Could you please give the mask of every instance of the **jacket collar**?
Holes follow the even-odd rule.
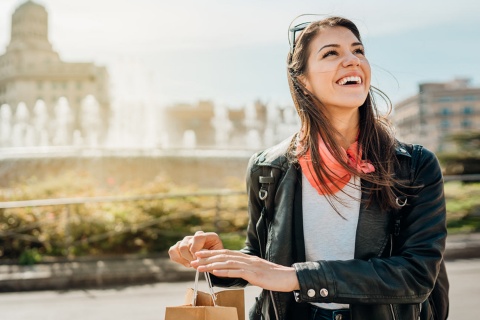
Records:
[[[256,164],[260,166],[268,166],[275,167],[283,171],[287,171],[289,167],[289,162],[287,157],[287,153],[292,142],[296,135],[293,135],[274,146],[269,148],[258,154],[256,160]]]

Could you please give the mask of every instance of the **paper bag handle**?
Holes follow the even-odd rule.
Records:
[[[204,273],[209,289],[210,295],[211,295],[214,306],[217,306],[216,301],[217,298],[214,292],[213,287],[210,276],[211,275],[207,272]],[[196,303],[198,291],[199,273],[198,269],[196,272],[195,278],[194,291],[192,299],[192,306],[196,306]]]

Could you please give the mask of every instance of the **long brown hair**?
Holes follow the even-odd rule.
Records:
[[[319,183],[325,186],[328,195],[338,199],[326,183],[326,178],[335,184],[336,178],[322,162],[318,149],[319,137],[324,141],[332,154],[341,165],[352,174],[358,176],[365,181],[369,182],[369,186],[362,186],[363,192],[369,192],[367,206],[375,199],[382,209],[398,208],[396,202],[395,187],[400,182],[395,179],[394,169],[398,162],[395,153],[395,140],[392,128],[387,118],[391,110],[391,103],[387,96],[377,89],[371,86],[365,102],[359,107],[359,131],[358,142],[364,158],[369,160],[375,168],[375,172],[364,174],[349,166],[345,159],[344,152],[337,143],[340,135],[327,118],[325,109],[321,101],[305,88],[299,77],[305,74],[307,70],[307,64],[311,40],[325,28],[344,27],[348,29],[361,41],[360,33],[353,21],[340,17],[330,17],[325,19],[311,23],[300,35],[296,42],[294,52],[288,54],[287,63],[287,70],[290,92],[301,121],[302,132],[299,143],[304,147],[301,154],[297,154],[292,144],[290,155],[295,159],[303,154],[306,150],[310,150],[314,170]],[[388,111],[384,117],[379,113],[373,95],[375,91],[387,102]]]

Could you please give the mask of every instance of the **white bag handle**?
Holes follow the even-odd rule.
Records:
[[[211,295],[214,306],[217,306],[216,301],[217,298],[214,292],[213,287],[210,276],[211,275],[207,272],[204,273],[209,289],[210,295]],[[196,306],[196,303],[198,292],[199,272],[197,269],[195,277],[194,291],[192,299],[192,306]]]

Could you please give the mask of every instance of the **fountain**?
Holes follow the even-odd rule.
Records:
[[[229,136],[233,128],[233,124],[228,117],[228,111],[226,107],[215,107],[214,112],[214,116],[211,122],[214,128],[215,132],[215,139],[216,147],[220,148],[224,148],[228,146],[229,140]]]
[[[187,149],[194,149],[196,146],[196,135],[194,131],[192,130],[186,130],[183,135],[183,137],[182,146]]]
[[[44,146],[44,147],[49,145],[49,139],[48,128],[49,118],[47,108],[45,102],[42,100],[37,100],[33,109],[33,129],[35,137],[34,145],[37,146]]]
[[[33,134],[31,133],[32,129],[29,123],[29,117],[30,117],[28,109],[25,103],[20,102],[17,107],[14,117],[14,121],[12,133],[12,147],[23,147],[32,146],[33,144],[32,138]]]
[[[83,133],[81,136],[83,139],[83,145],[90,147],[99,147],[99,134],[101,130],[101,125],[100,110],[98,102],[92,95],[87,95],[83,100],[81,104],[81,114],[80,118],[81,128]]]
[[[54,108],[55,120],[55,129],[53,139],[53,144],[57,146],[62,146],[71,145],[73,136],[72,127],[73,122],[73,118],[71,110],[68,101],[65,97],[61,97],[58,101]]]
[[[6,104],[2,104],[0,108],[0,146],[3,147],[7,147],[11,146],[12,116],[12,111],[10,106]]]
[[[245,109],[245,118],[244,122],[246,130],[245,140],[245,144],[248,149],[257,150],[262,147],[262,140],[257,128],[258,121],[257,118],[257,114],[255,104],[249,104]]]

